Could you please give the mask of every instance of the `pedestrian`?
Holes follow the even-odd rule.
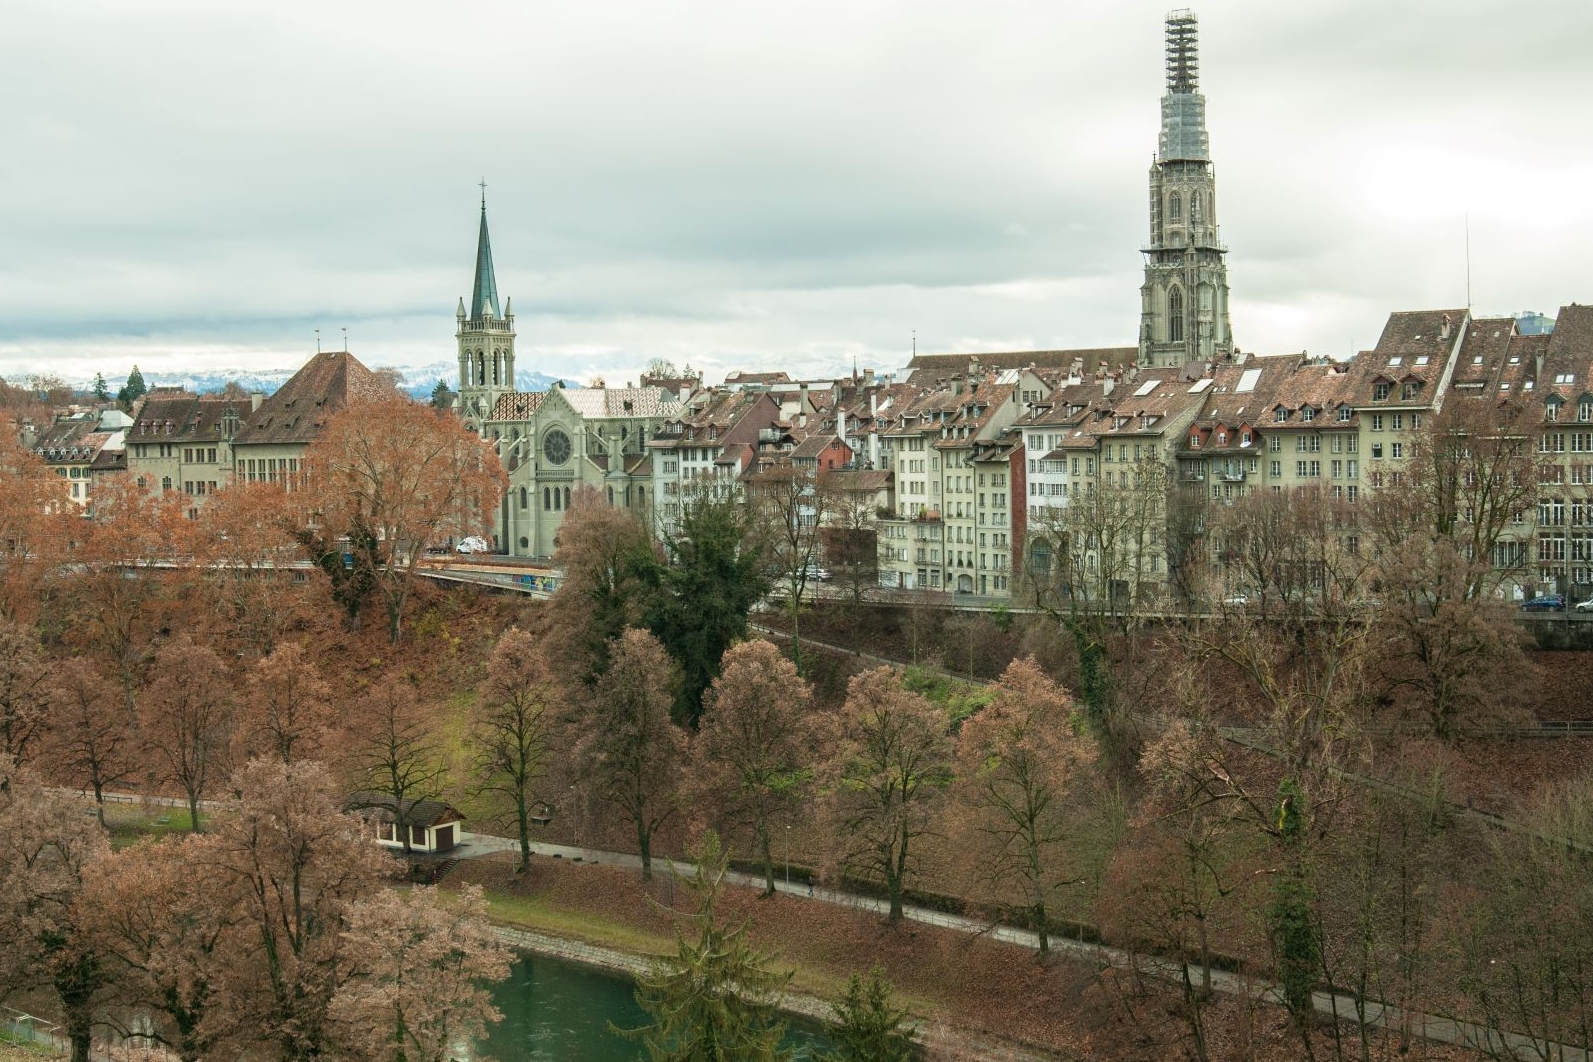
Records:
[[[809,898],[812,898],[814,895],[814,882],[810,879],[808,883],[808,888],[807,893]]]

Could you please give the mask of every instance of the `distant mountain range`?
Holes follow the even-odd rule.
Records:
[[[148,387],[180,387],[195,393],[219,392],[230,382],[235,382],[248,391],[259,391],[269,395],[289,379],[298,369],[266,369],[252,370],[235,369],[178,373],[148,372],[143,375]],[[439,362],[422,366],[380,366],[374,368],[393,368],[402,374],[402,390],[418,399],[429,398],[438,380],[445,380],[451,389],[457,390],[457,364]],[[516,388],[526,391],[544,390],[556,383],[558,379],[541,373],[520,371],[516,375]],[[83,393],[92,391],[92,380],[75,382],[74,388]],[[580,386],[571,381],[566,381],[568,387]],[[120,382],[111,384],[113,392]]]

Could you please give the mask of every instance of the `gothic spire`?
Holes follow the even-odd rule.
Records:
[[[479,320],[487,316],[500,317],[498,298],[490,244],[483,192],[473,293],[470,304],[470,320]]]
[[[1205,100],[1199,89],[1198,24],[1194,12],[1184,9],[1169,13],[1165,22],[1166,46],[1167,88],[1162,100],[1162,128],[1159,141],[1159,161],[1210,161],[1209,144],[1205,121]]]

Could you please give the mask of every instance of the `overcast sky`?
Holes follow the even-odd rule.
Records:
[[[514,298],[520,367],[619,383],[656,355],[705,369],[711,382],[732,367],[818,374],[906,363],[915,329],[919,351],[1043,349],[1135,343],[1147,190],[1163,87],[1162,21],[1171,0],[807,0],[803,3],[408,0],[11,0],[0,58],[0,374],[122,378],[135,360],[146,370],[293,367],[314,351],[314,327],[376,366],[452,361],[455,300],[469,291],[483,175],[500,292]],[[1373,343],[1389,311],[1465,305],[1467,215],[1475,311],[1507,313],[1593,299],[1593,141],[1587,109],[1593,97],[1593,4],[1583,0],[1209,0],[1199,6],[1202,70],[1238,345],[1250,351],[1348,354]]]

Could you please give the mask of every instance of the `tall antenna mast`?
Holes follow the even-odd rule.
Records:
[[[1466,304],[1469,316],[1472,307],[1471,266],[1469,243],[1469,211],[1464,214],[1465,240],[1466,293]]]
[[[314,330],[316,338],[316,351],[318,355],[321,351],[321,345],[320,330],[317,326]]]

